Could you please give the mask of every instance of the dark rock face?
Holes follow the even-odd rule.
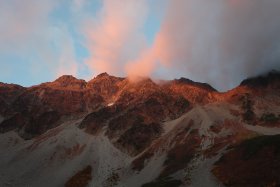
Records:
[[[114,115],[114,114],[119,112],[119,110],[115,107],[109,108],[111,107],[104,107],[106,108],[101,108],[101,109],[87,115],[81,123],[80,126],[80,128],[86,128],[86,132],[87,132],[94,135],[95,134],[97,134],[107,123]]]
[[[274,70],[265,75],[255,77],[246,79],[247,80],[242,81],[240,85],[243,86],[247,86],[253,88],[265,87],[264,88],[271,86],[273,88],[280,88],[280,83],[279,85],[280,79],[280,71],[278,71]]]
[[[133,124],[135,124],[143,122],[143,117],[135,113],[131,112],[128,112],[115,118],[108,123],[108,128],[106,132],[106,135],[111,138],[117,138],[121,136],[123,134],[129,129],[131,128]]]
[[[9,84],[1,83],[0,81],[0,98],[1,98],[7,102],[7,103],[11,103],[22,93],[27,89],[23,87],[18,85],[13,84]]]
[[[19,113],[16,113],[15,115],[9,118],[4,120],[0,125],[0,132],[3,133],[7,132],[11,130],[14,130],[18,128],[21,128],[28,124],[28,118],[23,115]]]
[[[61,117],[59,113],[55,111],[50,111],[42,114],[37,117],[33,118],[31,116],[31,118],[28,124],[27,123],[24,130],[26,135],[30,135],[31,139],[34,135],[45,133],[43,132],[47,131],[47,130],[57,126],[58,125],[57,123]],[[28,138],[28,136],[24,136],[27,138]]]
[[[0,114],[4,116],[8,115],[11,111],[11,109],[9,105],[8,105],[4,99],[0,98]]]
[[[217,178],[218,178],[227,186],[280,186],[280,138],[279,134],[274,136],[264,136],[258,137],[242,142],[241,144],[234,147],[219,160],[215,165],[213,172]]]
[[[27,89],[18,85],[12,84],[5,84],[0,82],[0,115],[7,116],[8,116],[13,113],[13,107],[11,106],[15,99],[20,95]]]
[[[0,132],[3,133],[7,132],[11,130],[16,130],[20,131],[21,130],[20,134],[23,138],[28,139],[32,138],[37,135],[41,134],[47,131],[47,130],[57,126],[58,125],[57,123],[61,117],[58,112],[54,111],[49,111],[36,116],[33,116],[23,115],[23,113],[17,113],[13,115],[13,116],[9,118],[4,120],[0,125]]]
[[[189,79],[183,78],[183,77],[179,79],[175,79],[173,82],[176,84],[184,84],[198,87],[202,89],[204,89],[210,91],[218,91],[210,85],[206,83],[195,82]]]
[[[116,144],[119,147],[132,155],[136,155],[141,152],[148,146],[150,145],[153,140],[157,138],[161,134],[162,130],[160,124],[154,123],[146,124],[140,121],[136,121],[132,126],[132,127],[123,133],[117,141]]]

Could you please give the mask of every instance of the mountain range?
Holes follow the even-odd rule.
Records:
[[[127,78],[115,77],[104,72],[87,82],[69,75],[64,75],[53,81],[30,87],[23,87],[19,85],[0,83],[0,186],[55,186],[78,187],[88,186],[99,187],[110,187],[114,186],[125,187],[168,187],[191,186],[195,187],[238,186],[262,186],[269,187],[280,186],[280,72],[272,71],[265,75],[246,79],[235,88],[226,92],[219,92],[208,84],[196,82],[185,78],[170,80],[153,81],[149,78],[142,78],[136,82],[132,82]]]

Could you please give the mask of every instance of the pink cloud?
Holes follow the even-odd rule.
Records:
[[[88,20],[86,23],[85,33],[87,41],[87,45],[91,56],[86,62],[92,72],[98,73],[106,71],[115,74],[119,74],[123,72],[124,64],[135,57],[138,53],[146,44],[144,35],[141,31],[147,14],[148,9],[146,1],[130,0],[125,0],[121,2],[113,0],[103,0],[103,5],[102,9],[98,14],[97,19],[93,20]]]

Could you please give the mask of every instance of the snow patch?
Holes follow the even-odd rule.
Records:
[[[163,124],[164,134],[163,132],[162,136],[165,135],[174,129],[175,127],[176,126],[182,122],[188,115],[188,113],[185,114],[178,118],[174,120],[166,122]]]
[[[18,137],[17,133],[12,131],[4,134],[0,134],[0,186],[47,186],[63,186],[69,178],[88,165],[91,165],[93,169],[92,183],[89,185],[94,187],[104,186],[103,182],[113,171],[124,167],[130,163],[130,157],[116,149],[104,135],[97,136],[93,136],[84,132],[76,126],[77,121],[69,121],[56,128],[50,130],[38,137],[31,140],[25,141]],[[74,149],[84,147],[76,153]],[[40,138],[44,138],[44,140],[40,142]],[[48,135],[46,138],[42,137]]]
[[[212,158],[208,158],[204,159],[203,156],[200,157],[192,161],[191,166],[193,166],[193,169],[191,170],[189,175],[190,181],[191,184],[188,186],[193,187],[201,187],[205,186],[210,187],[223,187],[223,184],[219,183],[218,181],[212,173],[211,170],[213,166],[214,163],[219,159],[220,155],[220,154]]]
[[[280,128],[274,127],[269,128],[269,127],[258,126],[258,125],[255,126],[244,124],[245,128],[251,131],[257,132],[257,133],[265,135],[275,135],[280,134]]]
[[[127,186],[139,187],[144,184],[152,181],[157,178],[159,174],[162,170],[163,168],[163,164],[166,159],[166,154],[156,154],[149,162],[145,167],[145,168],[140,171],[139,173],[135,171],[134,172],[127,175],[126,178],[127,179],[122,179],[122,182],[117,185],[119,187],[129,187]]]

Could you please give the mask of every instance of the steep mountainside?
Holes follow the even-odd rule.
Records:
[[[128,187],[195,186],[280,186],[280,72],[274,71],[266,75],[245,80],[237,87],[225,93],[218,92],[208,84],[195,82],[184,78],[156,83],[147,77],[137,82],[131,82],[127,79],[116,77],[103,73],[88,82],[66,75],[61,77],[54,81],[26,88],[17,85],[0,83],[0,186],[85,186],[104,187],[117,186]]]

